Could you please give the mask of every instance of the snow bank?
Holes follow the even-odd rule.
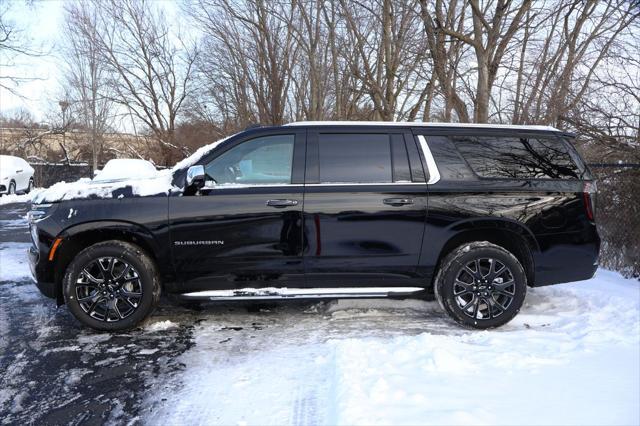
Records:
[[[4,195],[0,196],[0,205],[4,205],[16,203],[25,203],[31,201],[31,198],[32,194],[26,194],[20,195],[13,194],[9,195]]]
[[[600,269],[594,279],[584,282],[532,289],[519,316],[505,327],[490,331],[471,331],[462,329],[444,316],[433,301],[388,306],[389,301],[338,302],[317,313],[292,311],[290,304],[264,315],[219,311],[194,328],[194,346],[179,359],[186,367],[173,381],[158,383],[148,403],[155,404],[150,422],[209,424],[552,424],[639,424],[640,388],[640,283]]]

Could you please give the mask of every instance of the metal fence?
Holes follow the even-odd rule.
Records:
[[[46,188],[60,181],[72,182],[84,177],[91,177],[91,167],[85,163],[74,164],[58,163],[29,163],[34,169],[34,178],[36,186]]]
[[[600,264],[605,268],[618,271],[628,277],[640,277],[640,164],[620,164],[596,163],[589,165],[597,180],[596,221],[602,241]]]

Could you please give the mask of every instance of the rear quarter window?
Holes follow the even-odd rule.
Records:
[[[456,147],[472,169],[479,176],[483,178],[530,179],[580,179],[584,171],[575,162],[569,148],[564,140],[553,137],[507,137],[485,136],[454,136],[452,139]]]

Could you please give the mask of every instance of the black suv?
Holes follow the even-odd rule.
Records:
[[[596,270],[600,242],[594,220],[594,181],[571,143],[573,136],[549,127],[402,123],[304,122],[277,127],[252,128],[202,150],[170,170],[167,187],[144,193],[134,190],[140,183],[114,183],[112,188],[66,194],[61,202],[41,196],[30,215],[33,246],[29,251],[32,272],[42,293],[66,305],[82,323],[99,330],[123,330],[135,326],[153,311],[162,291],[187,300],[231,300],[293,298],[394,297],[422,297],[433,292],[445,311],[461,325],[482,329],[500,326],[514,318],[524,301],[526,288],[591,278]]]

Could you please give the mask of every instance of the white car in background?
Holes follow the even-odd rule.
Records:
[[[158,172],[154,165],[149,161],[141,159],[112,159],[106,163],[102,170],[96,171],[92,182],[113,182],[132,179],[144,179],[156,177]]]
[[[20,192],[28,193],[34,188],[34,169],[23,159],[18,157],[6,155],[0,155],[0,195],[7,194],[13,194]]]

